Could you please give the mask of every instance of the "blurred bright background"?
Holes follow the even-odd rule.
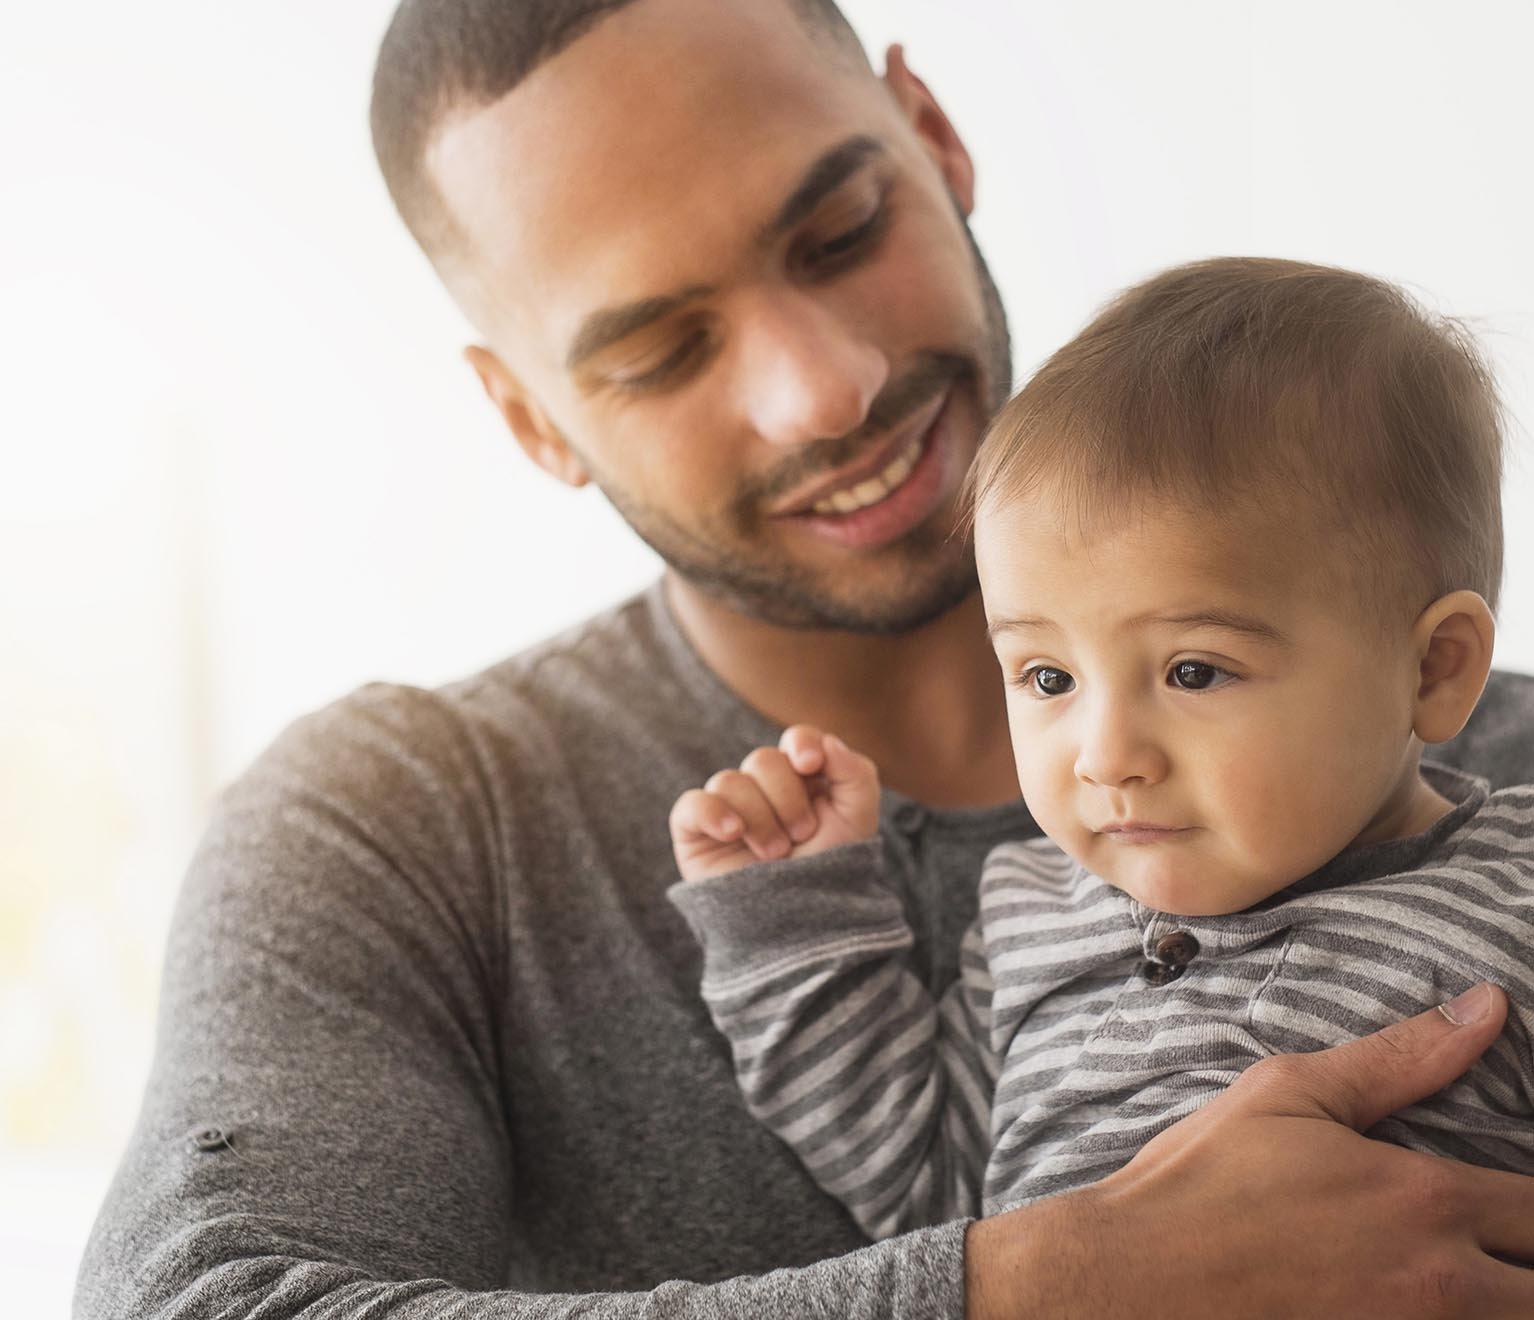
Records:
[[[369,153],[365,114],[372,58],[393,0],[273,0],[262,6],[87,2],[14,7],[0,54],[0,1041],[0,1267],[8,1315],[63,1316],[83,1238],[134,1117],[151,1050],[158,964],[170,907],[210,797],[293,717],[375,676],[432,685],[482,666],[642,586],[657,568],[595,495],[558,489],[521,461],[458,355],[467,331],[394,217]],[[1357,267],[1406,282],[1436,307],[1471,319],[1495,359],[1513,420],[1515,458],[1507,492],[1509,561],[1498,663],[1534,671],[1534,193],[1529,165],[1534,9],[1523,0],[1186,0],[1153,6],[1136,0],[846,0],[873,52],[898,39],[969,141],[981,172],[977,232],[1008,302],[1022,375],[1117,288],[1172,262],[1223,252],[1287,255]]]

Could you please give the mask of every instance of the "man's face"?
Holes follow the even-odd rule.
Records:
[[[954,529],[956,495],[983,424],[1011,384],[1007,341],[998,298],[967,231],[968,159],[923,87],[898,68],[886,83],[839,57],[780,0],[642,0],[608,17],[494,105],[449,119],[428,161],[467,243],[459,284],[489,342],[476,364],[525,448],[566,480],[592,479],[684,580],[740,611],[783,625],[900,632],[944,611],[973,589],[973,559]]]

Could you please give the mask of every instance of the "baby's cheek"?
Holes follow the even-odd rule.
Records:
[[[1250,766],[1229,776],[1225,796],[1228,814],[1246,867],[1257,876],[1271,877],[1273,892],[1317,869],[1344,847],[1352,834],[1340,828],[1339,817],[1352,815],[1345,797],[1339,799],[1335,785],[1312,764],[1277,762],[1255,758]]]
[[[1073,764],[1059,748],[1052,747],[1046,738],[1038,737],[1030,738],[1015,730],[1013,742],[1019,785],[1025,801],[1038,824],[1047,832],[1051,830],[1050,820],[1060,823],[1073,804],[1075,784]]]

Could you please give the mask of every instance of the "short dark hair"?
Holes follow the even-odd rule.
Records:
[[[459,106],[487,106],[510,92],[546,60],[551,59],[609,16],[635,0],[401,0],[383,39],[375,67],[370,118],[374,150],[387,186],[402,219],[428,255],[435,256],[454,236],[454,222],[427,170],[424,158],[444,115]],[[832,0],[783,0],[812,31],[864,60],[858,37]]]
[[[1220,258],[1173,268],[1117,296],[1076,338],[1052,355],[993,421],[970,474],[969,502],[975,513],[1044,485],[1060,490],[1078,516],[1096,522],[1129,501],[1146,510],[1163,505],[1241,519],[1255,508],[1292,521],[1296,538],[1312,537],[1334,571],[1350,580],[1379,619],[1394,619],[1456,589],[1476,590],[1495,610],[1502,573],[1502,414],[1489,365],[1463,324],[1425,309],[1394,284],[1349,270],[1271,258]]]

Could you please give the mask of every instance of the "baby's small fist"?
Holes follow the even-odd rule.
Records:
[[[878,825],[879,781],[876,764],[869,758],[853,750],[841,739],[814,726],[801,724],[788,727],[780,738],[779,749],[805,782],[818,825],[813,837],[802,841],[795,855],[804,855],[873,836]]]

